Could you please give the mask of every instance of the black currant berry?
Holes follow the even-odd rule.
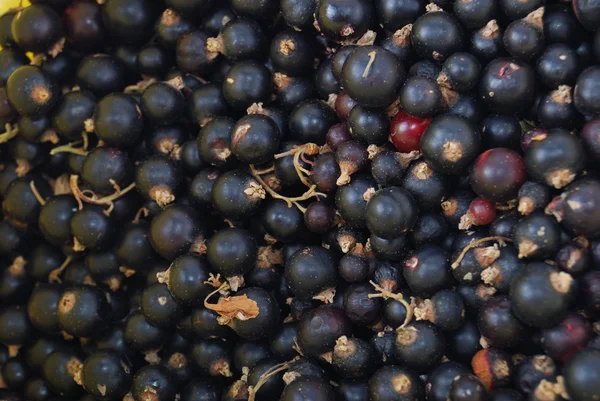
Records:
[[[30,65],[26,65],[18,68],[11,74],[7,81],[6,86],[9,101],[13,108],[22,116],[38,116],[46,114],[52,109],[59,99],[59,87],[55,80],[38,67]]]
[[[510,298],[513,312],[522,322],[535,327],[547,327],[558,323],[566,314],[573,300],[574,283],[572,277],[567,273],[559,271],[552,266],[542,262],[535,262],[529,264],[518,272],[513,279],[510,290]]]
[[[441,10],[440,8],[434,5],[434,8],[418,18],[414,23],[411,36],[411,41],[414,48],[418,55],[424,58],[436,61],[442,61],[455,52],[461,51],[464,45],[464,32],[458,20],[451,14]]]
[[[535,81],[533,69],[528,65],[518,60],[506,58],[499,58],[489,63],[483,71],[479,86],[479,92],[484,101],[491,110],[496,112],[509,114],[514,113],[522,113],[532,105],[535,97]]]
[[[368,107],[385,107],[393,102],[406,76],[405,70],[399,59],[393,54],[377,46],[361,46],[350,55],[344,64],[342,75],[342,83],[347,93],[361,105]]]

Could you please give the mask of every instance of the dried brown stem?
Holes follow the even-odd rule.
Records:
[[[269,187],[262,178],[257,172],[254,165],[250,165],[250,169],[253,176],[260,184],[265,191],[270,194],[272,198],[277,199],[283,200],[287,203],[288,207],[292,207],[293,204],[300,210],[304,212],[306,210],[299,202],[307,200],[313,197],[320,197],[318,196],[326,197],[326,194],[321,193],[316,191],[316,185],[312,185],[304,194],[298,197],[287,197],[279,194]]]
[[[40,205],[44,206],[46,202],[37,189],[33,180],[31,181],[30,182],[30,187],[35,197],[40,204]]]
[[[296,357],[289,361],[284,362],[273,366],[264,372],[260,377],[258,381],[255,386],[251,386],[248,390],[249,394],[248,401],[255,401],[256,394],[261,387],[274,375],[283,371],[288,370],[292,363],[298,359],[298,357]]]
[[[403,304],[406,310],[406,315],[405,320],[400,327],[405,327],[411,320],[413,316],[414,308],[413,304],[406,301],[401,293],[394,293],[385,289],[373,281],[369,280],[370,283],[378,293],[374,294],[369,294],[367,298],[382,298],[387,299],[391,298]]]
[[[19,132],[19,129],[17,125],[11,126],[12,125],[8,123],[6,124],[5,125],[5,132],[2,134],[0,134],[0,144],[5,143],[16,137]]]
[[[463,248],[463,249],[457,258],[452,264],[452,268],[458,267],[460,263],[465,256],[467,252],[471,249],[476,247],[483,243],[490,241],[498,241],[502,246],[506,242],[512,242],[512,239],[506,237],[498,236],[492,236],[490,237],[486,237],[472,242]]]
[[[65,260],[58,268],[54,269],[49,273],[48,277],[48,281],[51,283],[58,282],[56,283],[61,283],[60,275],[71,262],[72,258],[70,256],[65,259]]]
[[[122,190],[119,189],[112,194],[101,198],[99,198],[94,194],[88,196],[79,188],[78,183],[78,175],[71,175],[70,180],[70,186],[73,194],[78,202],[79,210],[83,209],[83,205],[82,201],[88,203],[98,205],[106,205],[110,207],[104,212],[109,216],[114,207],[114,201],[124,195],[136,187],[134,182]]]

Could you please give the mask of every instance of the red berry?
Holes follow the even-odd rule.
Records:
[[[410,115],[402,111],[399,111],[392,120],[390,130],[390,139],[398,151],[404,153],[421,150],[419,146],[421,137],[431,122],[431,118],[418,118]]]
[[[481,197],[477,197],[472,201],[466,214],[462,216],[459,226],[459,229],[468,229],[473,225],[479,226],[491,224],[496,219],[496,209],[494,203]]]
[[[512,150],[504,148],[494,148],[483,153],[475,160],[471,176],[471,185],[474,192],[480,196],[495,202],[505,202],[516,198],[519,189],[523,184],[527,177],[524,160],[519,154]]]

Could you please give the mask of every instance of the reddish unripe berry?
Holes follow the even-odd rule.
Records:
[[[399,152],[403,153],[407,153],[420,150],[420,143],[421,137],[429,125],[432,119],[430,118],[418,118],[410,115],[402,111],[399,111],[392,120],[390,128],[390,140]]]
[[[527,179],[527,174],[524,161],[520,155],[514,151],[506,148],[494,148],[483,153],[474,161],[471,177],[471,187],[476,194],[493,202],[506,202],[516,198],[519,189]]]
[[[496,209],[494,203],[482,197],[477,197],[472,201],[466,214],[461,217],[459,229],[469,229],[472,225],[481,226],[490,224],[496,220]]]

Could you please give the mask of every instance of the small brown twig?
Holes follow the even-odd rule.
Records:
[[[249,396],[247,401],[255,401],[256,395],[258,391],[271,377],[280,372],[288,370],[292,363],[296,361],[299,357],[295,357],[295,358],[289,361],[283,362],[275,365],[265,371],[260,377],[256,385],[248,388]]]
[[[137,225],[142,217],[142,216],[147,218],[150,212],[146,207],[141,207],[136,213],[136,214],[132,222]]]
[[[56,283],[61,283],[60,275],[71,262],[72,258],[70,256],[65,259],[65,260],[58,268],[54,269],[49,273],[48,277],[48,281],[51,283],[58,282]]]
[[[382,298],[387,299],[391,298],[403,304],[406,310],[406,315],[405,320],[400,327],[405,327],[412,319],[414,311],[414,306],[410,303],[406,301],[401,293],[394,293],[390,291],[383,288],[376,283],[370,279],[370,283],[375,289],[379,293],[373,294],[369,294],[367,298]]]
[[[99,198],[90,190],[81,190],[78,185],[78,175],[71,175],[70,180],[70,186],[73,194],[78,203],[79,210],[83,210],[83,202],[98,205],[107,205],[109,206],[105,213],[109,216],[114,207],[114,201],[135,188],[136,184],[134,182],[125,188],[105,197]],[[85,194],[90,192],[90,196]]]
[[[457,258],[452,264],[451,267],[454,268],[458,267],[460,263],[470,249],[474,248],[481,244],[485,242],[492,241],[498,241],[502,246],[504,242],[512,242],[512,239],[506,237],[498,236],[494,236],[490,237],[486,237],[472,242],[465,246]]]
[[[281,153],[275,155],[275,159],[278,159],[289,156],[293,156],[293,161],[294,167],[301,182],[308,187],[312,186],[308,181],[305,175],[310,175],[310,172],[302,167],[300,160],[309,164],[313,164],[312,162],[308,161],[305,156],[313,156],[319,153],[321,148],[317,145],[313,143],[307,143],[303,145],[296,146],[289,151]]]
[[[31,181],[30,182],[30,187],[35,197],[40,204],[40,205],[44,206],[46,202],[37,189],[33,180]]]
[[[273,166],[272,166],[268,168],[263,170],[256,170],[256,173],[260,175],[263,175],[271,173],[275,171],[275,167]]]
[[[6,124],[5,125],[5,132],[1,134],[0,135],[0,144],[5,143],[9,141],[18,135],[19,131],[19,129],[17,125],[11,126],[12,125],[8,123]]]
[[[58,153],[70,153],[82,156],[87,156],[89,152],[83,148],[84,147],[80,148],[74,147],[80,145],[84,145],[84,141],[77,141],[71,142],[54,148],[50,151],[50,155],[54,155]]]
[[[316,185],[312,185],[304,194],[298,197],[287,197],[279,194],[269,187],[257,172],[254,165],[250,165],[250,169],[253,176],[260,184],[266,192],[270,194],[272,198],[282,200],[286,202],[289,207],[295,206],[304,213],[306,210],[299,202],[307,200],[313,197],[317,197],[321,196],[325,197],[328,195],[316,191]]]

